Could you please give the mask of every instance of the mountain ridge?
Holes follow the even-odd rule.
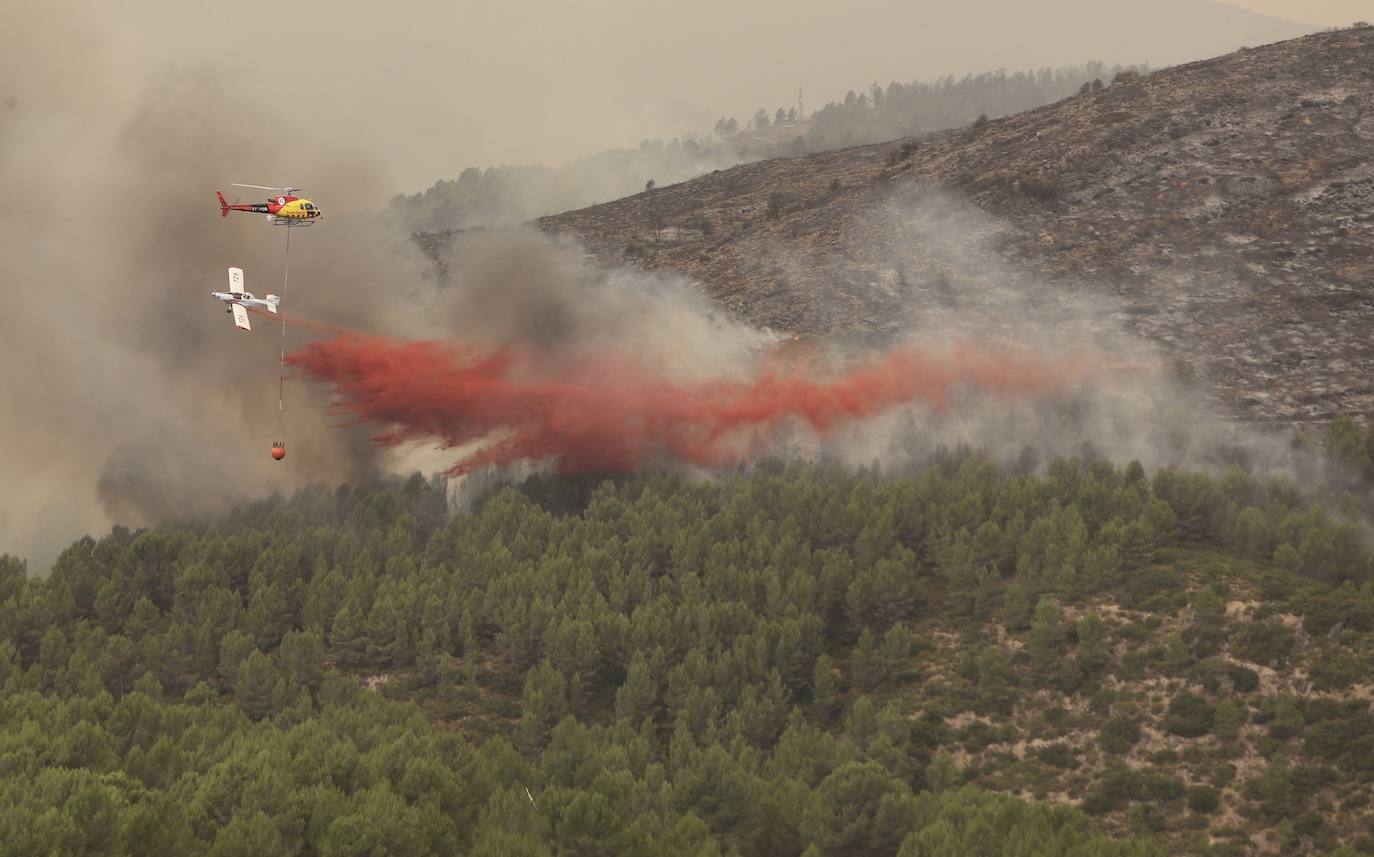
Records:
[[[547,233],[576,238],[601,262],[685,273],[726,309],[756,324],[809,335],[894,335],[911,324],[912,308],[948,303],[937,281],[961,278],[874,234],[873,222],[884,205],[915,202],[931,188],[955,195],[976,219],[987,214],[990,249],[1029,290],[1046,281],[1066,301],[1070,291],[1121,302],[1115,314],[1124,327],[1168,348],[1225,403],[1247,418],[1301,423],[1326,421],[1340,413],[1374,413],[1374,298],[1367,285],[1374,277],[1374,67],[1374,26],[1331,31],[1173,67],[975,127],[732,168],[693,180],[535,221]]]

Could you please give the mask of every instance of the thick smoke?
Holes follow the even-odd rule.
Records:
[[[422,266],[407,243],[390,241],[355,211],[374,210],[386,184],[368,158],[343,144],[309,140],[289,117],[271,114],[227,90],[217,75],[175,67],[136,81],[113,76],[100,46],[57,8],[23,5],[20,25],[6,27],[0,46],[5,92],[0,127],[0,278],[7,286],[0,394],[7,418],[0,437],[3,483],[0,550],[28,556],[41,574],[60,548],[85,531],[216,514],[237,502],[310,482],[368,478],[380,462],[363,434],[331,431],[323,396],[288,383],[284,413],[277,413],[280,328],[260,320],[248,336],[236,330],[208,292],[225,288],[225,267],[239,264],[254,292],[281,292],[286,234],[257,216],[219,217],[213,191],[232,182],[337,184],[346,177],[348,201],[319,194],[327,224],[292,234],[288,307],[349,322],[387,322],[396,304],[421,281]],[[278,465],[266,453],[277,438],[288,442],[289,459]],[[61,57],[35,55],[39,47],[60,46]]]
[[[551,460],[562,473],[629,472],[658,461],[682,461],[713,468],[734,464],[759,451],[773,448],[779,429],[792,419],[821,434],[843,422],[863,420],[915,399],[942,410],[952,391],[965,387],[1003,399],[1059,392],[1076,373],[1031,354],[964,348],[944,355],[907,347],[831,378],[770,371],[747,383],[716,380],[682,383],[643,363],[637,354],[613,351],[586,354],[572,359],[544,350],[508,346],[494,352],[431,341],[401,342],[378,337],[346,335],[310,345],[289,357],[310,378],[331,383],[340,398],[337,409],[359,423],[389,427],[375,439],[387,445],[437,438],[448,449],[489,441],[451,466],[449,475],[464,475],[485,466]]]
[[[563,472],[626,471],[665,461],[717,467],[769,452],[900,468],[922,465],[943,449],[970,446],[1023,469],[1059,455],[1102,454],[1118,462],[1206,467],[1243,463],[1266,472],[1292,474],[1296,462],[1289,444],[1249,432],[1222,418],[1201,392],[1175,377],[1170,362],[1150,344],[1125,332],[1115,299],[1046,282],[1006,260],[1002,249],[1012,227],[943,192],[916,188],[897,193],[844,250],[845,257],[873,267],[873,294],[843,297],[872,303],[888,323],[886,343],[864,348],[814,341],[788,341],[721,315],[692,284],[670,275],[598,268],[579,251],[525,229],[479,234],[462,242],[451,260],[455,286],[428,296],[403,340],[332,328],[288,359],[304,377],[331,385],[342,424],[367,426],[383,446],[435,445],[450,452],[427,461],[457,476],[488,466],[545,461]],[[780,246],[770,257],[784,275],[804,281],[803,267],[832,260],[797,258]]]
[[[211,67],[159,65],[132,19],[116,33],[82,27],[79,5],[21,0],[10,4],[0,40],[0,276],[7,288],[0,349],[0,398],[7,418],[0,432],[0,550],[27,556],[40,574],[61,547],[83,532],[219,513],[235,502],[318,481],[354,480],[419,461],[417,449],[375,450],[365,429],[335,430],[326,388],[288,380],[284,414],[276,412],[279,328],[258,317],[249,336],[235,330],[207,293],[223,287],[225,266],[241,265],[253,292],[280,291],[287,234],[257,217],[236,214],[220,221],[212,191],[233,181],[304,185],[326,210],[323,224],[291,234],[288,311],[394,337],[469,345],[488,355],[516,355],[508,379],[525,385],[521,405],[548,412],[538,384],[579,382],[589,390],[614,380],[652,400],[670,391],[695,404],[712,383],[711,405],[756,401],[762,372],[817,392],[854,365],[885,365],[883,356],[821,355],[812,371],[759,367],[777,337],[722,316],[677,277],[596,270],[577,251],[519,231],[464,242],[457,249],[455,287],[436,291],[409,242],[390,238],[361,212],[378,211],[396,185],[377,155],[315,121],[328,108],[333,129],[365,122],[346,82],[299,99],[309,116],[227,84],[228,51],[247,57],[261,80],[281,80],[271,65],[279,51],[229,44]],[[1133,364],[1138,346],[1123,346],[1109,308],[1086,313],[1050,299],[1034,318],[1042,288],[996,266],[996,241],[941,228],[940,209],[927,200],[904,204],[876,232],[894,304],[913,313],[892,331],[940,359],[957,380],[975,380],[950,363],[950,339],[986,343],[979,353],[997,354],[1017,345],[1043,355],[1083,354],[1089,345]],[[931,443],[1040,444],[1052,451],[1089,438],[1169,457],[1172,432],[1201,423],[1170,385],[1108,375],[1045,400],[971,395],[955,384],[942,410],[929,402],[827,427],[826,449],[855,460],[916,458]],[[391,423],[395,439],[426,435],[448,444],[491,428],[499,445],[522,426],[460,414],[455,432],[435,423],[408,434],[398,411],[354,414]],[[748,428],[771,443],[819,444],[802,408],[789,405]],[[436,382],[468,364],[439,348],[428,368]],[[732,422],[729,445],[706,443],[707,458],[751,448]],[[563,454],[545,435],[520,455]],[[285,462],[271,462],[267,447],[279,438],[289,445]],[[660,431],[649,452],[673,452],[674,437]],[[293,57],[309,72],[310,51],[285,56],[286,72]],[[288,347],[300,346],[308,331],[292,328]],[[380,100],[404,96],[393,87],[371,93]],[[689,428],[709,437],[719,422]]]
[[[575,244],[553,240],[527,227],[469,236],[458,243],[449,262],[455,287],[434,292],[422,304],[426,326],[408,325],[407,334],[501,347],[516,343],[570,356],[613,349],[635,354],[643,364],[660,368],[677,378],[742,377],[752,356],[778,338],[732,318],[711,303],[694,283],[674,274],[599,267]]]
[[[1047,279],[1009,256],[1017,228],[946,191],[913,184],[893,192],[886,207],[867,219],[841,253],[870,269],[874,285],[864,298],[877,316],[886,320],[889,339],[916,336],[923,342],[968,341],[1015,343],[1041,353],[1091,363],[1091,369],[1067,395],[1006,400],[964,398],[941,410],[915,404],[848,427],[828,442],[827,453],[856,465],[877,460],[891,466],[920,465],[942,450],[963,446],[976,448],[1009,465],[1022,466],[1060,456],[1101,455],[1119,463],[1138,459],[1148,470],[1171,465],[1213,470],[1238,463],[1259,473],[1309,479],[1320,467],[1310,456],[1294,448],[1291,432],[1267,432],[1225,416],[1225,404],[1215,401],[1156,344],[1128,331],[1128,317],[1110,284]],[[781,252],[776,255],[797,270],[823,260],[793,259]],[[814,444],[803,438],[797,444],[815,453]]]
[[[468,239],[455,254],[456,285],[425,310],[424,343],[351,336],[314,344],[293,357],[306,376],[334,385],[346,421],[369,424],[387,445],[429,440],[459,453],[430,460],[454,473],[521,460],[551,460],[564,470],[628,469],[664,459],[713,466],[765,452],[917,468],[945,450],[972,446],[1015,468],[1037,467],[1055,456],[1102,455],[1114,461],[1211,469],[1240,464],[1264,475],[1313,476],[1318,468],[1284,433],[1264,433],[1233,421],[1154,344],[1127,332],[1127,318],[1106,284],[1071,285],[1046,279],[1007,257],[1015,227],[946,192],[915,186],[895,191],[884,211],[864,211],[847,244],[816,259],[798,255],[795,244],[772,247],[768,261],[783,279],[805,285],[841,257],[870,283],[866,292],[826,284],[813,297],[804,285],[781,289],[799,299],[857,307],[859,316],[883,319],[886,327],[862,349],[819,340],[790,342],[723,317],[703,302],[696,288],[668,275],[598,269],[573,248],[518,230]],[[850,407],[816,411],[842,401],[861,377],[882,391]],[[988,373],[993,367],[1026,370],[1019,383],[1000,385]]]

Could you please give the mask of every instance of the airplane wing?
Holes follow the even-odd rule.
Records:
[[[235,326],[246,331],[251,331],[247,309],[243,305],[235,303],[231,306]]]
[[[229,291],[232,293],[239,294],[244,292],[243,279],[243,269],[236,267],[228,267]]]

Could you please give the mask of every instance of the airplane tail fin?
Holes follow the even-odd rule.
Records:
[[[221,209],[221,217],[226,219],[230,209],[230,207],[221,192],[217,190],[216,193]]]
[[[278,312],[277,307],[281,302],[281,298],[278,296],[269,294],[264,298],[267,303],[267,309],[274,314]]]

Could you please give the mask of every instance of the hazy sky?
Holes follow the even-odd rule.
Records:
[[[1235,0],[1234,4],[1262,14],[1320,26],[1344,26],[1359,20],[1369,20],[1374,17],[1374,4],[1367,0]]]
[[[801,87],[808,110],[871,83],[1084,62],[1172,64],[1354,20],[1364,0],[1244,0],[1254,10],[1305,23],[1293,24],[1206,0],[957,0],[848,0],[842,3],[789,0],[548,0],[355,2],[351,0],[134,0],[128,3],[67,2],[74,23],[99,41],[112,69],[92,86],[132,85],[140,78],[202,63],[221,71],[227,86],[280,111],[283,126],[264,130],[300,152],[300,176],[239,177],[250,182],[347,182],[347,177],[312,175],[307,152],[324,135],[339,135],[376,150],[399,190],[415,190],[472,165],[523,162],[558,163],[608,147],[709,129],[717,117],[795,105]]]

